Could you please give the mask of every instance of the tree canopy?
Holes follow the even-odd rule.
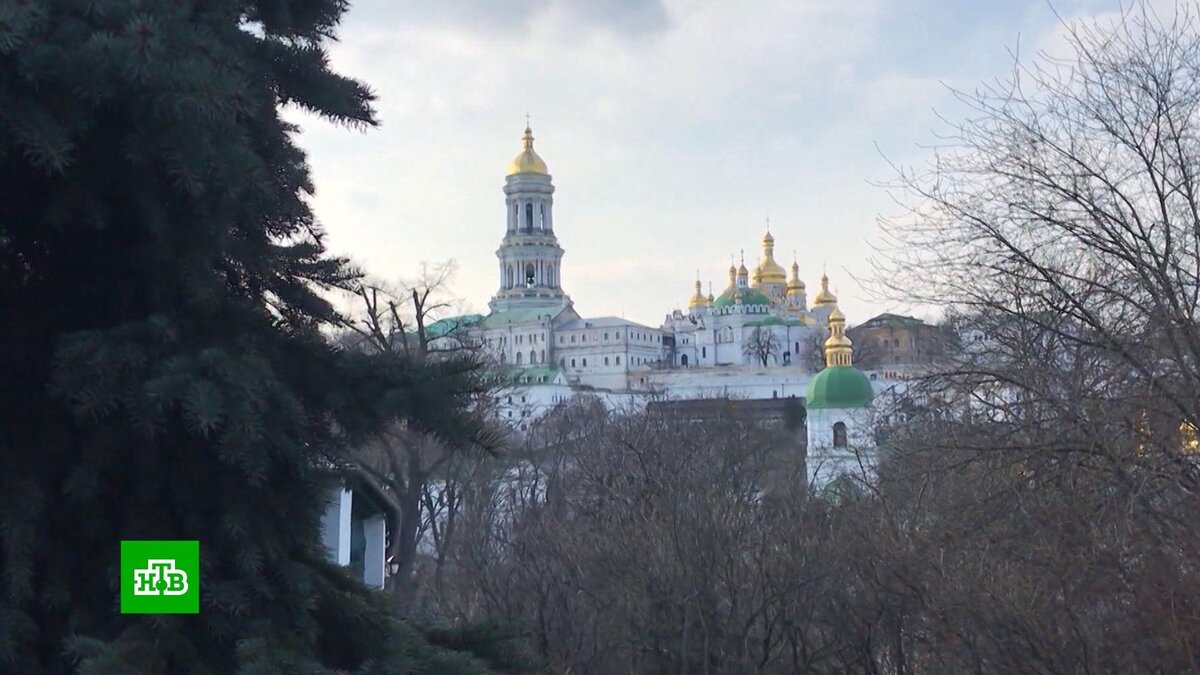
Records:
[[[281,119],[280,108],[294,105],[342,126],[374,126],[371,92],[364,84],[332,72],[324,49],[348,3],[342,0],[176,2],[164,0],[49,0],[0,5],[0,200],[0,446],[0,671],[21,673],[440,672],[483,672],[502,650],[452,633],[420,630],[393,617],[387,605],[326,561],[317,539],[326,466],[335,463],[347,442],[369,436],[391,419],[406,418],[415,428],[446,426],[461,390],[421,364],[386,354],[345,353],[331,346],[321,330],[339,319],[320,291],[347,286],[357,275],[347,261],[329,256],[306,198],[314,190],[295,127]],[[140,617],[118,613],[118,543],[124,539],[198,539],[201,543],[201,612],[195,616]]]

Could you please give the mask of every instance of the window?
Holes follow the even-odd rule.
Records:
[[[702,358],[706,358],[707,356],[707,350],[706,346],[702,346]]]
[[[537,355],[535,350],[531,350],[529,354],[529,361],[532,365],[537,363]]]
[[[607,332],[606,331],[603,335],[604,342],[609,340],[609,333]]]
[[[522,365],[522,360],[523,356],[521,352],[517,352],[516,354],[515,361],[516,365]]]
[[[561,334],[558,339],[558,342],[560,345],[564,343],[564,338]]]
[[[588,359],[584,358],[582,360],[582,366],[585,367],[587,366],[587,360]]]
[[[532,203],[526,203],[526,230],[532,230],[533,224],[533,208]]]
[[[610,365],[610,360],[608,356],[604,357],[604,365],[606,366]]]
[[[575,343],[576,341],[576,337],[575,335],[571,335],[570,340],[571,343]]]
[[[572,358],[571,361],[571,366],[572,368],[576,367],[576,359]]]
[[[615,359],[615,364],[617,365],[621,365],[621,357],[619,356],[618,355]]]
[[[580,336],[581,340],[581,342],[586,342],[587,335],[585,334],[584,334]]]
[[[527,263],[525,269],[525,282],[526,286],[532,288],[535,284],[536,280],[534,264],[530,263]]]
[[[539,225],[540,229],[545,230],[546,228],[546,218],[545,205],[543,204],[539,206],[540,212],[540,220]]]
[[[838,422],[833,425],[833,447],[847,447],[847,432],[846,425],[842,422]]]
[[[684,368],[688,366],[688,356],[689,355],[685,354],[681,356],[681,364]]]
[[[545,349],[542,349],[540,355],[540,362],[544,363],[546,362],[546,358]]]
[[[799,342],[798,341],[794,343],[794,353],[799,354],[800,352]]]

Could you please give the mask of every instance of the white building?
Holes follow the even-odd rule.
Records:
[[[518,431],[556,406],[581,393],[600,397],[609,406],[639,407],[656,395],[672,398],[767,398],[810,397],[812,382],[825,382],[818,389],[828,402],[840,400],[831,395],[843,386],[872,388],[866,377],[849,364],[849,342],[843,332],[845,320],[824,274],[810,307],[797,262],[792,264],[790,275],[775,259],[775,239],[768,229],[761,241],[761,259],[752,271],[743,263],[728,268],[728,283],[719,295],[704,294],[698,278],[686,307],[671,311],[657,328],[618,317],[582,317],[561,285],[564,250],[559,244],[553,212],[554,185],[546,163],[535,150],[532,131],[526,126],[521,153],[509,163],[505,186],[505,229],[498,250],[498,289],[490,300],[488,316],[455,317],[447,322],[465,325],[499,364],[515,370],[518,386],[501,393],[497,415]],[[825,480],[842,451],[830,435],[844,427],[856,446],[865,432],[865,413],[855,408],[821,407],[820,403],[810,415],[810,441],[827,450],[827,468],[812,477]],[[828,364],[835,374],[813,377],[821,367],[819,345],[830,338],[839,365]]]

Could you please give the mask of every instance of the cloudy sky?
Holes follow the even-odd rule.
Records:
[[[752,268],[768,216],[781,263],[789,267],[795,253],[811,297],[825,268],[852,324],[881,311],[910,311],[872,298],[855,279],[872,275],[868,261],[879,215],[897,212],[887,192],[873,185],[890,177],[887,160],[912,164],[927,157],[942,115],[959,115],[946,86],[968,88],[1011,71],[1013,49],[1024,55],[1055,46],[1062,28],[1054,13],[1070,18],[1112,13],[1120,4],[1113,0],[1017,0],[432,0],[354,0],[330,55],[337,70],[368,82],[378,96],[379,128],[360,133],[299,116],[318,189],[314,204],[333,252],[348,255],[371,274],[391,281],[412,275],[423,261],[457,261],[453,291],[471,308],[484,311],[498,279],[495,251],[504,230],[503,183],[506,163],[518,152],[526,113],[531,114],[537,149],[555,178],[555,228],[565,252],[562,283],[584,316],[620,315],[654,325],[690,296],[696,271],[720,293],[732,255],[743,249]]]

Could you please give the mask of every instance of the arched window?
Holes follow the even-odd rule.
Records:
[[[516,365],[522,365],[522,360],[523,356],[521,352],[517,352],[515,357],[515,361]]]
[[[615,360],[615,364],[617,365],[621,365],[621,358],[620,356],[616,356]]]
[[[587,366],[587,360],[588,359],[584,358],[582,360],[582,366],[585,367]]]
[[[574,368],[576,367],[576,359],[572,358],[571,361],[571,367]]]
[[[685,354],[681,356],[681,364],[684,368],[688,366],[688,356],[689,355]]]
[[[546,227],[546,214],[545,205],[541,203],[540,208],[539,228],[545,231]]]
[[[532,203],[526,203],[526,222],[525,229],[528,231],[532,231],[533,225],[533,207]]]
[[[707,350],[706,346],[702,346],[702,358],[706,358],[707,356]]]
[[[536,280],[535,275],[535,266],[531,263],[527,263],[525,269],[525,286],[531,288],[535,285]]]
[[[846,425],[842,422],[838,422],[833,425],[833,447],[847,447],[847,430]]]
[[[530,350],[529,361],[532,365],[537,363],[537,355],[535,350]]]
[[[554,275],[554,267],[552,264],[547,266],[547,277],[548,285],[552,287],[557,287],[557,282]]]
[[[545,349],[541,350],[540,358],[540,362],[545,363],[546,361]]]

